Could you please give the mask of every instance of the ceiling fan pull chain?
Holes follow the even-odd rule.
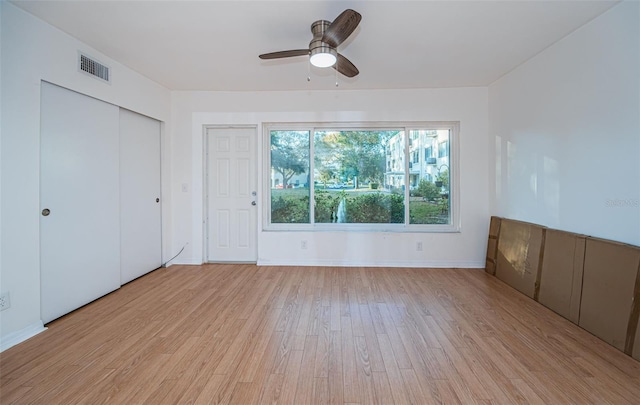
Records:
[[[338,67],[336,64],[336,69],[334,69],[335,77],[335,86],[337,87],[339,86],[338,79],[338,71],[337,67]]]
[[[311,79],[310,76],[310,72],[311,68],[309,67],[311,66],[310,59],[307,65],[308,65],[308,73],[307,80],[309,83]]]

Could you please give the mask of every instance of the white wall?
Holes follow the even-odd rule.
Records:
[[[0,293],[5,291],[2,282],[2,239],[3,241],[2,232],[2,223],[3,225],[2,216],[2,184],[1,180],[2,174],[2,127],[1,123],[3,122],[2,117],[3,113],[2,102],[3,97],[0,96]],[[2,94],[2,66],[3,62],[2,53],[2,32],[3,8],[0,3],[0,95]],[[2,335],[2,322],[0,318],[0,338]],[[0,317],[2,316],[0,313]]]
[[[203,262],[203,125],[212,124],[258,125],[258,147],[263,149],[261,122],[315,122],[418,121],[460,121],[460,211],[462,226],[460,233],[324,232],[258,232],[258,264],[378,265],[450,267],[483,267],[489,216],[489,184],[487,88],[460,88],[456,89],[348,91],[340,90],[305,92],[172,92],[172,146],[174,166],[172,182],[173,196],[173,246],[178,249],[188,242],[187,248],[174,262],[198,264]],[[259,170],[259,190],[263,190],[264,172]],[[417,240],[423,242],[424,250],[418,253],[415,248]],[[308,250],[300,249],[300,239],[308,240]],[[261,169],[263,151],[259,150],[259,165]],[[182,184],[187,184],[188,192],[181,192]],[[265,196],[260,195],[259,205]]]
[[[492,182],[491,205],[493,214],[537,223],[551,227],[640,245],[640,3],[633,1],[620,4],[563,39],[491,85],[489,89],[489,117],[492,152]]]
[[[1,72],[2,106],[1,194],[2,224],[0,289],[11,293],[11,308],[0,313],[0,321],[2,344],[22,333],[41,326],[40,307],[39,218],[40,87],[42,80],[50,82],[166,122],[169,118],[170,94],[168,90],[130,70],[64,33],[26,13],[9,3],[1,1],[1,38],[2,60]],[[78,50],[85,52],[111,67],[112,83],[106,84],[78,72],[76,64]]]

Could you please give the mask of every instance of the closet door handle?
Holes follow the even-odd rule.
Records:
[[[42,216],[49,216],[50,212],[51,211],[47,208],[46,208],[42,210]]]

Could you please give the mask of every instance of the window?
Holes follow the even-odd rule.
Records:
[[[265,160],[269,168],[268,189],[269,203],[265,210],[265,228],[271,230],[316,229],[320,230],[359,229],[406,231],[457,231],[455,205],[456,193],[452,191],[452,167],[450,145],[455,145],[458,123],[421,123],[417,125],[390,125],[383,127],[319,124],[264,124],[265,138],[270,148]],[[437,150],[438,157],[433,157],[432,150]]]
[[[442,139],[444,140],[439,140],[438,145],[438,158],[444,158],[449,156],[449,143],[448,139]]]
[[[271,188],[271,223],[309,223],[310,206],[309,177],[309,141],[310,131],[272,131],[270,136]]]

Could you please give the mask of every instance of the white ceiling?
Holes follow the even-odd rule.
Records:
[[[311,38],[310,24],[317,19],[332,20],[347,7],[362,13],[362,23],[338,50],[359,68],[361,74],[354,78],[338,77],[341,88],[355,89],[416,88],[486,86],[560,39],[615,5],[616,1],[515,1],[363,1],[210,1],[95,1],[13,1],[16,5],[79,39],[119,62],[172,90],[199,90],[242,91],[331,89],[335,82],[334,69],[311,68],[311,81],[307,82],[309,67],[308,58],[300,57],[270,61],[259,60],[258,54],[282,50],[306,48]]]

